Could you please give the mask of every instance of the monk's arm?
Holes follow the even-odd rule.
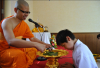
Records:
[[[43,52],[45,50],[46,46],[46,45],[41,44],[37,42],[25,41],[26,40],[16,39],[13,32],[13,26],[11,22],[12,21],[6,20],[5,19],[2,23],[2,25],[1,25],[3,30],[4,36],[9,45],[13,46],[14,47],[23,48],[27,48],[34,47],[38,49]],[[43,47],[40,47],[41,46]]]
[[[47,48],[51,47],[51,45],[43,42],[36,38],[37,37],[28,38],[31,40],[29,41],[37,42],[42,44],[47,45]]]

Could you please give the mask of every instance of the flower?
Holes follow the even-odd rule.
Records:
[[[55,40],[55,35],[51,35],[53,36],[50,38],[50,44],[53,46],[51,47],[57,48],[56,39]]]

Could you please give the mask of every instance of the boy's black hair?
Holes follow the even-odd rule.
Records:
[[[61,43],[68,42],[66,39],[66,36],[69,36],[73,41],[75,38],[75,37],[73,33],[67,29],[63,30],[62,30],[57,33],[56,39],[57,45],[60,45]]]
[[[100,36],[100,35],[99,33],[97,36],[98,40]]]

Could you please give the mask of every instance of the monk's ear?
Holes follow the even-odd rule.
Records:
[[[70,41],[72,39],[68,36],[66,36],[67,41]]]
[[[14,9],[14,10],[16,14],[18,9],[16,8],[14,8]]]

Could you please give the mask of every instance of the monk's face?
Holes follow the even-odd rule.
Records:
[[[25,20],[29,14],[30,13],[29,8],[30,7],[26,6],[22,5],[22,8],[17,8],[18,12],[17,13],[18,18],[21,20]]]

